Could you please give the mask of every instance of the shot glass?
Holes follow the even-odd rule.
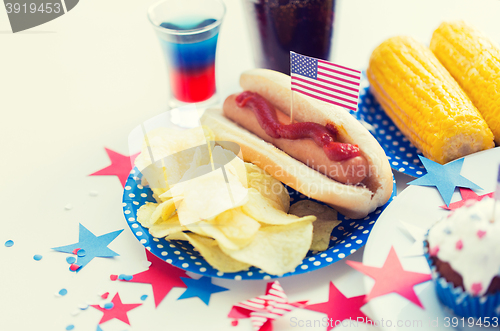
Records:
[[[222,0],[163,0],[156,3],[149,8],[148,17],[158,37],[164,53],[170,82],[170,92],[169,107],[173,108],[182,106],[191,103],[199,103],[201,107],[215,104],[218,100],[216,92],[215,69],[215,60],[219,29],[225,14],[225,6]]]

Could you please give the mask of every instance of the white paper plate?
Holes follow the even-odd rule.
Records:
[[[363,258],[363,263],[372,266],[381,267],[393,245],[405,270],[424,273],[431,273],[424,256],[407,256],[415,242],[408,233],[401,221],[426,230],[435,222],[450,212],[438,207],[445,204],[435,187],[410,186],[395,198],[376,223],[367,242]],[[366,306],[368,314],[373,320],[386,322],[390,320],[391,325],[379,326],[383,330],[453,330],[451,326],[445,326],[446,319],[458,318],[439,303],[432,281],[415,285],[414,289],[425,309],[422,309],[398,294],[393,293],[373,299]],[[483,192],[475,192],[481,195],[495,190],[496,182],[500,160],[500,147],[491,150],[485,151],[466,157],[460,174],[471,180],[483,188]],[[495,328],[468,327],[466,318],[464,328],[459,318],[459,330],[491,330]],[[365,277],[365,287],[368,294],[375,282],[369,277]],[[460,194],[456,188],[452,202],[461,200]],[[439,327],[432,324],[437,318]],[[420,327],[418,321],[423,321]]]

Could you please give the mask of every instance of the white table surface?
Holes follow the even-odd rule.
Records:
[[[83,301],[97,302],[99,291],[119,292],[124,303],[140,302],[139,296],[146,293],[150,297],[142,306],[128,313],[132,327],[114,319],[102,325],[102,330],[251,330],[250,323],[243,323],[233,328],[226,317],[232,304],[262,293],[263,286],[261,281],[244,282],[213,280],[216,284],[231,288],[228,292],[213,295],[209,308],[196,299],[176,301],[182,290],[174,289],[155,310],[150,286],[110,282],[109,274],[133,274],[144,270],[141,261],[146,258],[142,247],[128,229],[121,210],[122,188],[116,177],[90,177],[86,176],[110,164],[104,146],[128,155],[127,138],[129,131],[143,121],[166,110],[168,85],[161,50],[145,13],[153,0],[84,0],[64,16],[28,31],[12,34],[5,11],[0,8],[0,134],[1,174],[0,199],[2,207],[0,241],[0,330],[64,330],[67,325],[74,324],[76,330],[95,330],[102,313],[92,308],[74,317],[69,314]],[[341,0],[337,2],[333,61],[360,69],[366,68],[371,50],[390,35],[408,34],[428,44],[432,32],[442,20],[460,18],[475,24],[496,40],[500,40],[500,1],[428,0],[408,1]],[[228,11],[220,33],[217,60],[217,83],[221,98],[239,89],[237,82],[241,71],[254,67],[240,0],[225,0]],[[315,272],[279,280],[292,300],[310,299],[311,303],[326,301],[330,279],[347,297],[365,294],[361,274],[341,262]],[[96,258],[78,274],[68,272],[64,254],[51,251],[50,248],[76,242],[79,221],[97,235],[124,228],[124,232],[109,246],[121,255],[112,261]],[[322,318],[317,312],[292,312],[275,323],[275,330],[292,330],[290,317]],[[396,173],[399,191],[411,178]],[[65,286],[70,293],[63,298],[55,298],[54,293]],[[360,261],[363,253],[361,249],[347,259]],[[3,243],[11,238],[16,244],[10,248],[3,247]],[[42,262],[33,261],[33,254],[43,254]],[[98,192],[97,198],[88,195],[93,189]],[[64,210],[66,204],[72,204],[73,210]]]

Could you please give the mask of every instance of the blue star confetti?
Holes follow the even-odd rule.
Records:
[[[133,275],[130,275],[120,274],[118,277],[119,280],[129,281],[133,279]]]
[[[413,181],[408,183],[408,185],[429,186],[436,186],[446,205],[449,206],[456,187],[469,188],[479,190],[483,189],[471,181],[460,175],[461,170],[464,160],[463,158],[444,165],[439,164],[424,157],[420,156],[419,157],[427,171],[427,174]]]
[[[74,249],[78,249],[77,257],[78,256],[76,264],[80,267],[75,272],[79,271],[95,257],[111,257],[118,256],[118,254],[107,247],[123,230],[119,230],[105,234],[100,236],[96,236],[81,224],[79,224],[79,242],[70,245],[52,248],[54,250],[61,252],[73,254]],[[79,253],[83,250],[83,254]]]
[[[197,297],[201,299],[206,305],[209,305],[210,298],[212,294],[229,290],[229,289],[213,284],[210,277],[204,276],[198,279],[195,279],[180,277],[187,287],[187,288],[177,300],[179,300],[193,297]]]

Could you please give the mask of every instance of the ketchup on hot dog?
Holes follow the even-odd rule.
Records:
[[[357,145],[335,142],[338,132],[334,124],[329,123],[325,126],[311,122],[303,122],[288,124],[281,124],[278,120],[275,108],[266,100],[258,94],[250,91],[246,91],[239,94],[236,98],[237,107],[249,107],[255,115],[262,129],[270,136],[274,138],[282,138],[294,140],[306,138],[310,138],[320,147],[322,147],[328,158],[333,161],[341,161],[350,159],[360,155],[360,151]]]

